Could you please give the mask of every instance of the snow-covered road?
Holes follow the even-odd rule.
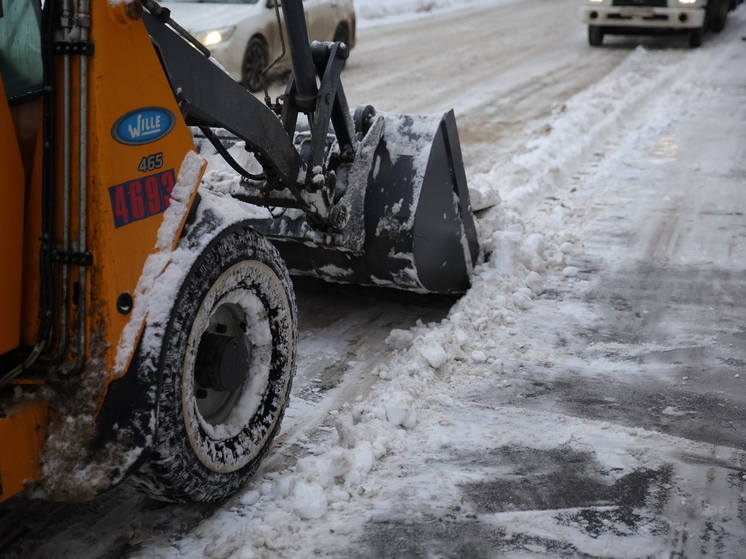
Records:
[[[489,259],[477,269],[471,290],[458,301],[358,288],[298,282],[301,337],[298,380],[276,450],[245,489],[222,505],[179,506],[154,503],[122,487],[86,505],[58,505],[13,499],[0,508],[0,540],[4,558],[138,558],[369,557],[741,558],[746,540],[746,322],[746,74],[743,69],[746,8],[734,11],[721,35],[708,35],[700,50],[685,49],[685,40],[616,37],[600,50],[588,47],[574,0],[528,0],[515,3],[464,2],[468,7],[404,21],[367,19],[345,74],[350,106],[367,101],[386,111],[437,112],[455,106],[471,184],[478,206],[480,237]],[[371,16],[392,14],[401,3],[365,1],[358,10]]]

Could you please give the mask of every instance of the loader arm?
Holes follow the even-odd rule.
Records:
[[[142,14],[145,25],[161,60],[187,124],[202,128],[219,128],[227,130],[246,143],[246,149],[252,152],[264,169],[264,173],[258,177],[243,173],[249,180],[245,200],[255,204],[300,208],[320,226],[328,226],[334,184],[329,184],[328,177],[333,168],[326,169],[324,164],[326,141],[331,123],[344,160],[350,162],[353,156],[354,129],[339,78],[348,51],[345,45],[319,44],[312,50],[308,42],[301,2],[283,2],[296,79],[292,77],[281,118],[207,58],[202,49],[194,48],[189,36],[182,36],[179,26],[172,21],[168,12],[152,1],[144,3],[152,12]],[[299,111],[309,115],[311,147],[304,159],[294,143],[296,122]],[[306,172],[323,166],[323,185],[317,176]],[[317,70],[321,76],[321,90],[316,87],[315,74]]]
[[[242,171],[212,137],[211,141],[234,168],[243,175],[242,190],[231,194],[240,200],[261,206],[299,208],[304,214],[282,214],[279,218],[254,224],[257,230],[274,241],[293,272],[331,280],[437,292],[462,292],[468,287],[468,275],[480,255],[453,112],[437,117],[378,114],[371,106],[360,106],[351,117],[340,76],[350,50],[342,43],[309,43],[301,0],[285,0],[282,4],[293,70],[280,106],[266,107],[209,61],[203,52],[189,43],[194,40],[170,19],[170,13],[152,0],[145,0],[145,23],[188,124],[201,127],[209,138],[213,134],[205,128],[224,128],[244,142],[263,167],[264,173],[258,177]],[[296,127],[300,112],[307,116],[308,126]]]
[[[143,16],[148,32],[158,52],[187,124],[199,127],[224,128],[243,140],[251,147],[268,176],[275,177],[281,188],[289,188],[299,199],[298,175],[306,166],[276,115],[266,106],[169,27],[164,20],[146,12]]]

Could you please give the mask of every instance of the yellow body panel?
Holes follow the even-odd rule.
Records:
[[[117,311],[117,298],[124,293],[133,295],[147,257],[154,249],[158,230],[166,203],[158,194],[174,182],[186,153],[194,149],[192,138],[181,116],[169,84],[142,22],[121,23],[121,7],[113,7],[107,2],[94,2],[91,31],[96,53],[90,59],[89,102],[89,251],[93,253],[93,265],[91,271],[88,328],[91,340],[103,334],[106,367],[112,372],[117,344],[129,317]],[[124,145],[115,139],[112,130],[119,119],[131,112],[154,106],[172,112],[176,121],[172,131],[157,141],[141,145]],[[116,195],[125,195],[129,222],[116,227]],[[143,161],[162,153],[162,167],[149,171],[139,170]],[[154,214],[141,219],[142,212]]]
[[[40,480],[41,471],[39,457],[46,437],[47,415],[47,403],[43,400],[36,399],[16,403],[4,412],[4,417],[0,417],[0,449],[12,449],[12,452],[1,452],[0,457],[0,502],[23,490],[26,483]]]
[[[27,182],[24,216],[23,269],[21,337],[21,343],[30,346],[35,345],[39,326],[39,299],[40,285],[39,258],[42,214],[41,175],[43,137],[38,132],[41,128],[38,124],[31,130],[23,130],[27,135],[36,134],[35,149],[31,144],[29,153],[34,157],[27,166],[31,178]],[[30,128],[31,121],[24,123]]]
[[[0,280],[0,355],[17,347],[20,342],[22,268],[23,250],[23,218],[25,183],[25,176],[19,147],[10,109],[6,101],[5,89],[0,77],[0,153],[2,157],[3,188],[2,193],[3,202],[0,206],[0,265],[3,269]]]
[[[86,250],[92,257],[85,283],[85,351],[81,369],[65,376],[66,380],[80,385],[74,392],[76,413],[98,415],[111,381],[127,373],[127,366],[133,355],[117,355],[119,342],[132,314],[116,304],[123,294],[134,296],[147,259],[154,251],[160,226],[182,163],[195,145],[142,20],[128,18],[127,7],[99,0],[92,2],[90,38],[95,50],[92,56],[71,55],[71,153],[70,238],[73,252],[81,230],[79,185],[80,181],[80,63],[88,68],[87,96]],[[3,155],[3,203],[0,207],[0,244],[3,272],[0,278],[0,355],[19,346],[36,344],[40,326],[40,238],[42,230],[42,169],[41,100],[34,101],[16,114],[18,107],[9,110],[3,91],[0,103],[0,151]],[[24,487],[24,481],[40,479],[38,466],[47,430],[47,405],[51,418],[64,413],[54,399],[28,407],[0,401],[0,470],[3,500]],[[52,346],[44,349],[62,370],[77,360],[75,343],[80,307],[73,299],[82,278],[78,264],[69,266],[68,301],[61,301],[62,267],[54,264],[55,296]],[[56,227],[54,247],[59,249],[62,236],[63,163],[62,56],[55,56],[56,69],[55,207]],[[144,138],[159,124],[155,118],[147,119],[151,108],[173,118],[167,130],[152,136],[153,141],[126,142],[114,130],[139,127]],[[82,429],[77,444],[85,448],[96,434],[89,429]],[[67,334],[60,334],[61,315],[67,316]],[[64,339],[73,340],[71,348],[60,344]]]

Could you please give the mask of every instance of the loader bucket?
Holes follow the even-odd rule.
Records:
[[[442,117],[433,117],[381,114],[374,116],[358,150],[357,157],[348,172],[338,172],[338,180],[347,181],[347,192],[344,197],[350,211],[349,221],[340,234],[322,234],[310,231],[303,215],[287,215],[257,228],[274,242],[292,274],[313,276],[332,281],[394,287],[422,292],[459,293],[468,289],[470,273],[479,253],[476,231],[470,203],[454,114],[451,110]]]

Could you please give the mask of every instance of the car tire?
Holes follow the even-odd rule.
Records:
[[[340,23],[337,27],[334,34],[333,38],[333,42],[340,42],[345,44],[348,48],[348,52],[349,54],[350,40],[350,33],[349,28],[346,23]],[[343,60],[343,68],[346,67],[347,60]]]
[[[244,86],[251,92],[258,92],[263,88],[262,73],[269,64],[269,54],[267,44],[259,37],[253,37],[249,42],[245,52],[242,70],[242,81]]]
[[[602,27],[598,26],[590,25],[588,29],[588,41],[591,46],[601,46],[603,41],[604,33]]]
[[[727,13],[722,13],[712,19],[710,25],[710,29],[715,33],[720,33],[724,29],[726,22],[727,17]]]
[[[715,33],[721,32],[725,26],[728,13],[728,0],[713,0],[708,4],[709,18],[709,29]]]
[[[688,35],[688,43],[690,47],[695,48],[699,47],[702,43],[703,31],[703,26],[698,28],[690,29]]]
[[[238,224],[217,235],[188,271],[170,314],[169,323],[162,341],[162,381],[158,397],[157,437],[150,458],[131,479],[131,484],[154,499],[175,502],[209,502],[223,499],[240,488],[256,470],[278,432],[288,401],[295,369],[297,314],[291,283],[284,262],[271,244],[247,225]]]
[[[334,34],[333,42],[342,42],[349,47],[350,45],[350,33],[349,28],[346,23],[340,23],[337,27]]]

